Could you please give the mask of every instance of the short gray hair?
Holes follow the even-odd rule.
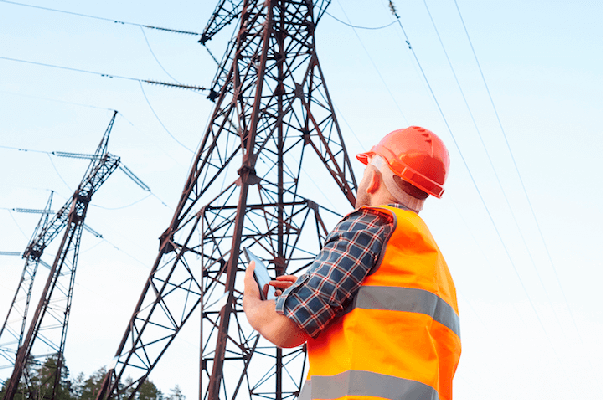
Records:
[[[376,167],[381,173],[383,177],[383,181],[389,193],[393,196],[397,203],[401,204],[413,211],[417,212],[417,213],[423,209],[424,199],[420,199],[410,195],[399,186],[394,180],[394,172],[389,167],[386,161],[380,155],[375,155],[370,158],[370,164]]]

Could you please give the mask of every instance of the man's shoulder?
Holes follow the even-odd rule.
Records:
[[[335,228],[334,230],[339,232],[348,231],[366,230],[379,229],[386,225],[393,225],[395,220],[394,214],[390,211],[384,208],[370,207],[362,207],[355,210],[345,216]]]

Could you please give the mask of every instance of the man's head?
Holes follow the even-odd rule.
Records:
[[[429,194],[440,198],[444,191],[443,186],[448,173],[449,163],[448,151],[439,137],[429,130],[416,126],[412,126],[405,129],[396,130],[388,134],[374,147],[370,151],[357,155],[357,159],[367,166],[363,178],[359,185],[356,202],[356,207],[371,205],[379,205],[394,202],[402,204],[417,212],[421,210],[425,199]]]

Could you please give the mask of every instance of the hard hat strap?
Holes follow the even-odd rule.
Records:
[[[385,185],[390,194],[394,197],[396,201],[413,211],[417,212],[417,213],[423,209],[424,199],[419,199],[407,193],[398,186],[393,178],[394,173],[385,161],[381,155],[373,155],[370,160],[370,164],[376,167],[381,173]]]

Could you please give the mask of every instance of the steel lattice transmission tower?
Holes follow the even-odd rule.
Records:
[[[93,156],[75,155],[79,158],[88,158],[92,159],[84,176],[73,195],[51,220],[47,219],[37,228],[35,237],[31,241],[23,255],[26,260],[26,265],[17,292],[26,291],[27,305],[31,294],[31,287],[37,266],[44,250],[53,239],[63,231],[64,232],[40,299],[25,336],[22,330],[17,340],[19,345],[15,355],[13,372],[7,385],[4,400],[12,400],[17,390],[20,381],[27,369],[27,364],[31,357],[37,358],[32,351],[36,342],[45,344],[56,357],[57,368],[49,384],[52,388],[52,399],[54,399],[61,377],[63,358],[73,293],[74,280],[77,267],[80,241],[89,204],[94,194],[119,165],[119,158],[108,153],[108,142],[117,112],[114,113],[97,149]],[[27,315],[25,311],[22,315],[24,326]],[[11,310],[16,304],[14,299]]]
[[[115,364],[108,373],[97,399],[131,397],[158,362],[183,326],[195,312],[202,312],[202,344],[200,398],[215,399],[259,397],[278,399],[296,396],[303,379],[304,349],[280,350],[261,338],[248,324],[242,310],[242,288],[245,263],[241,256],[242,247],[248,247],[267,262],[275,275],[301,272],[311,261],[326,237],[325,209],[312,200],[320,189],[337,204],[354,206],[356,183],[315,50],[315,29],[329,2],[270,0],[221,0],[200,40],[204,44],[229,23],[237,21],[237,27],[213,82],[210,97],[215,103],[211,119],[195,157],[172,221],[160,238],[160,249],[115,357]]]
[[[24,339],[32,291],[39,264],[42,264],[50,270],[50,266],[40,259],[44,250],[60,231],[58,228],[62,227],[67,217],[66,213],[49,220],[53,194],[51,193],[41,217],[24,252],[20,254],[26,261],[15,293],[5,319],[0,330],[0,370],[14,369],[17,352]],[[28,374],[28,368],[25,368],[23,373],[28,389],[30,389],[30,378]],[[35,398],[34,393],[30,391],[30,397]],[[4,380],[0,380],[0,384],[5,384]]]
[[[21,255],[25,260],[25,264],[15,293],[5,319],[0,330],[0,369],[14,368],[17,350],[21,346],[25,333],[27,319],[31,297],[32,288],[36,277],[39,264],[42,262],[41,257],[46,247],[58,232],[56,229],[49,230],[49,219],[52,202],[52,192],[41,217],[27,246],[25,251]],[[43,231],[51,231],[53,234],[38,235]],[[63,224],[62,218],[56,218],[52,220]],[[54,225],[51,221],[50,225]]]

